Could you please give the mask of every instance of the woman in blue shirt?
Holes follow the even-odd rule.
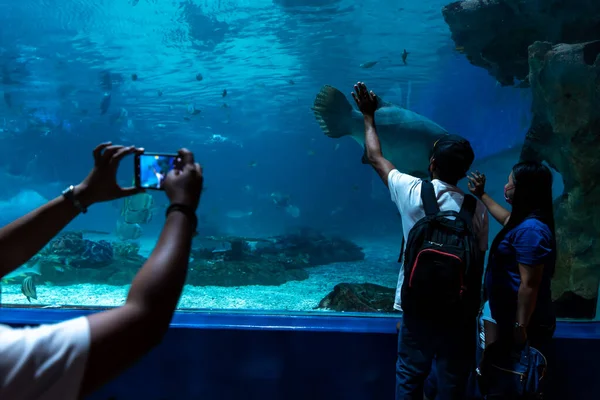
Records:
[[[555,327],[555,317],[551,297],[551,280],[554,274],[556,258],[556,247],[552,192],[552,173],[545,165],[535,162],[520,162],[513,167],[504,190],[504,198],[512,207],[512,211],[506,210],[485,193],[485,176],[476,171],[469,178],[469,190],[485,204],[491,214],[503,227],[494,240],[490,249],[484,285],[492,317],[497,324],[488,324],[488,328],[496,330],[485,334],[497,339],[512,340],[515,344],[520,345],[528,341],[533,348],[544,349],[551,340]]]

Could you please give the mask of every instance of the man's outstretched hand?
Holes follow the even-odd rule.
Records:
[[[359,109],[365,117],[373,117],[377,109],[378,103],[377,97],[373,91],[368,91],[366,85],[362,82],[358,82],[354,87],[354,92],[351,93]]]
[[[127,147],[116,145],[108,142],[99,145],[93,150],[94,166],[92,170],[84,180],[75,189],[75,195],[84,206],[88,206],[95,203],[109,201],[143,192],[143,189],[134,187],[123,188],[118,185],[116,177],[120,161],[126,156],[132,154],[143,154],[144,148]]]

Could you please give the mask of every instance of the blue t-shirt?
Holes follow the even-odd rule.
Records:
[[[518,292],[521,282],[518,264],[531,265],[529,266],[544,264],[544,269],[535,309],[530,321],[530,325],[554,325],[555,319],[551,296],[551,280],[554,272],[556,260],[556,254],[552,232],[546,224],[536,218],[529,218],[508,232],[499,244],[494,257],[490,257],[485,279],[485,286],[489,299],[489,304],[492,316],[498,324],[504,326],[508,324],[513,325],[516,319]]]

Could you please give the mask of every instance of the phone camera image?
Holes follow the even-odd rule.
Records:
[[[139,157],[139,180],[141,188],[150,189],[154,189],[161,190],[165,178],[170,171],[178,166],[181,161],[178,156],[170,155],[144,154]]]

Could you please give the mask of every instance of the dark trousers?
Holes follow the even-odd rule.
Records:
[[[425,381],[430,373],[434,358],[436,365],[435,371],[438,400],[464,400],[468,378],[475,361],[476,337],[476,318],[462,319],[445,321],[421,319],[404,315],[398,339],[398,357],[396,367],[396,400],[405,400],[422,399]]]

